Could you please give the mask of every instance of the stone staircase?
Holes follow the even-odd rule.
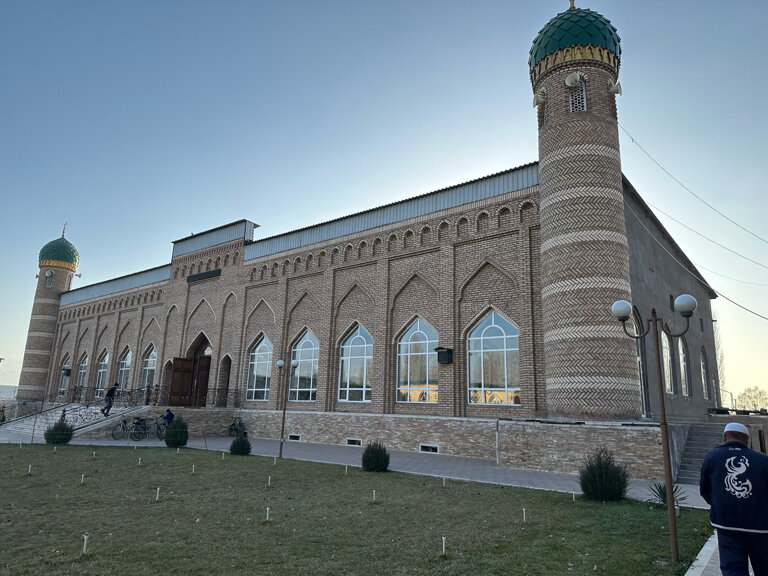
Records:
[[[707,452],[714,447],[722,443],[723,424],[693,423],[689,430],[683,454],[677,474],[676,483],[681,484],[698,484],[702,462]]]
[[[67,411],[66,420],[75,427],[75,435],[82,431],[101,426],[106,422],[115,421],[119,418],[145,408],[144,406],[126,406],[120,407],[114,406],[108,419],[98,412],[102,405],[85,405],[77,403],[61,404],[55,408],[23,417],[4,424],[0,427],[2,431],[11,432],[19,436],[28,437],[30,441],[36,440],[41,442],[45,430],[59,420],[63,411]],[[69,417],[83,410],[89,410],[95,413],[91,420],[71,422]]]

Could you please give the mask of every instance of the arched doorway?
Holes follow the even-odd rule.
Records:
[[[186,358],[174,358],[169,403],[174,406],[186,406],[205,407],[207,402],[208,386],[212,353],[212,348],[206,337],[201,333],[190,348]]]
[[[215,398],[213,403],[217,407],[225,407],[228,405],[230,372],[231,368],[231,359],[229,355],[226,355],[221,361],[219,367],[219,371]],[[237,407],[237,401],[233,404]]]

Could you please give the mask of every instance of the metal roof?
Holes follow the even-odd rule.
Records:
[[[244,260],[251,260],[317,243],[414,218],[425,216],[432,213],[538,185],[538,163],[534,162],[523,166],[418,196],[319,224],[256,241],[246,246],[244,250]]]
[[[214,246],[241,239],[245,242],[251,242],[253,239],[254,230],[257,225],[247,220],[242,220],[208,230],[204,232],[192,235],[186,238],[174,241],[172,258],[206,249]]]
[[[65,306],[104,296],[111,294],[134,289],[160,282],[166,282],[170,280],[171,265],[166,265],[159,267],[114,279],[62,293],[60,300],[60,305]]]

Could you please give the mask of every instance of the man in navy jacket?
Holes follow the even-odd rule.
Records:
[[[721,571],[724,576],[748,576],[748,557],[756,576],[768,576],[768,455],[749,449],[749,431],[743,424],[729,423],[724,429],[723,444],[711,450],[706,456],[702,465],[700,481],[700,494],[710,505],[710,520],[713,527],[717,529]]]

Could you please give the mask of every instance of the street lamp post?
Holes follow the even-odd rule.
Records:
[[[680,337],[688,331],[689,325],[689,320],[696,308],[697,303],[694,297],[686,293],[677,297],[674,302],[674,309],[684,317],[686,321],[685,328],[679,334],[672,334],[665,326],[662,318],[657,317],[656,310],[652,309],[651,318],[647,320],[647,325],[642,334],[630,334],[626,325],[632,314],[632,305],[624,300],[616,301],[611,308],[612,314],[621,322],[626,335],[636,340],[642,339],[653,329],[654,341],[656,356],[656,371],[658,386],[660,421],[663,454],[663,458],[670,541],[673,562],[677,564],[679,560],[675,510],[674,505],[672,475],[667,423],[665,410],[664,385],[662,379],[661,354],[659,336],[659,325],[664,333],[671,337]]]
[[[287,405],[289,398],[289,394],[290,382],[285,382],[285,395],[283,399],[282,416],[280,439],[279,452],[278,457],[282,458],[284,439],[285,422]],[[278,360],[277,364],[279,371],[279,379],[282,385],[282,369],[284,365],[284,360]],[[298,360],[294,359],[291,363],[292,372],[298,364]]]

